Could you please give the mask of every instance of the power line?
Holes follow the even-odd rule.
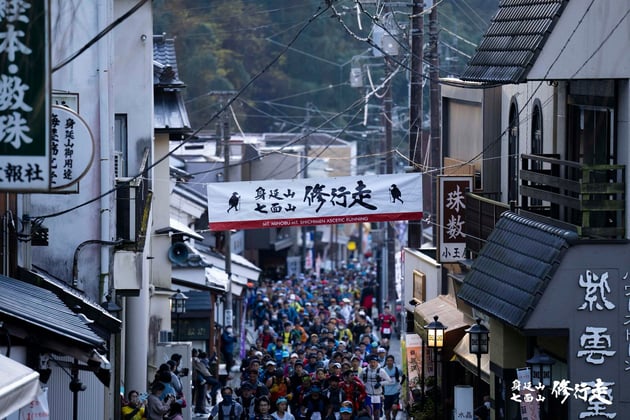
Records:
[[[138,10],[145,4],[150,0],[141,0],[128,11],[115,20],[109,25],[100,32],[93,38],[77,51],[52,68],[52,74],[68,64],[78,57],[112,30],[132,15]]]
[[[296,42],[308,26],[329,9],[320,7],[318,11],[309,19],[295,35],[287,47],[269,61],[267,65],[250,79],[236,94],[226,102],[220,110],[216,112],[200,127],[192,133],[178,145],[163,156],[144,169],[142,173],[137,174],[129,180],[89,200],[67,209],[46,215],[40,216],[35,216],[34,218],[42,219],[54,217],[69,213],[101,199],[106,196],[129,184],[135,180],[141,177],[151,169],[170,157],[177,150],[196,137],[196,135],[214,121],[225,111],[231,106],[234,101],[238,98],[258,79],[274,65],[286,52],[291,45]],[[141,2],[145,2],[149,0],[141,0]]]

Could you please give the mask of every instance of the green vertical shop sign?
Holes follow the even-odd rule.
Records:
[[[14,0],[0,3],[0,190],[23,192],[49,190],[50,164],[49,130],[50,102],[49,5],[48,0]]]

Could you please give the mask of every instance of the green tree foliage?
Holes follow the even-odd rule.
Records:
[[[244,130],[252,132],[273,131],[301,131],[305,125],[332,130],[346,128],[346,138],[356,131],[365,130],[361,105],[343,112],[364,96],[366,90],[349,87],[349,77],[352,58],[359,55],[368,56],[374,51],[364,39],[370,37],[375,23],[369,20],[383,1],[364,1],[364,9],[358,15],[355,0],[335,0],[333,4],[338,14],[327,8],[325,0],[154,0],[155,33],[175,37],[180,77],[188,85],[185,94],[190,117],[194,128],[201,127],[218,110],[221,98],[210,93],[217,91],[238,91],[244,88],[252,78],[260,74],[259,78],[244,91],[233,107]],[[443,31],[440,36],[445,42],[471,56],[475,49],[461,39],[478,42],[499,0],[446,0],[440,3],[440,24],[463,39],[455,38]],[[407,106],[408,71],[403,68],[393,81],[394,105],[403,108]],[[408,28],[410,8],[404,5],[396,7],[395,20],[400,26],[401,48],[405,53],[408,44],[405,38]],[[366,59],[374,64],[373,81],[378,85],[383,77],[383,59]],[[462,71],[466,57],[460,56],[449,61],[449,68],[441,73]],[[380,105],[379,99],[372,97],[370,104]],[[400,63],[406,63],[403,57],[398,57]],[[404,123],[397,127],[404,131]],[[318,18],[312,18],[323,11]]]

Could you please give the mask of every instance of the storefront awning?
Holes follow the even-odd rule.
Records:
[[[228,291],[229,278],[226,272],[215,267],[206,267],[206,278],[209,283],[213,284],[222,288],[226,291]],[[241,296],[242,291],[244,286],[246,286],[246,280],[242,279],[235,275],[232,275],[231,287],[231,291],[234,296]]]
[[[31,369],[7,357],[0,355],[0,372],[3,372],[0,376],[0,418],[5,418],[36,399],[38,393],[40,388],[39,381],[39,374]]]
[[[221,269],[213,266],[211,267],[179,268],[173,268],[171,276],[172,283],[193,289],[213,291],[216,293],[226,293],[228,289],[228,275]],[[247,287],[247,280],[232,274],[232,294],[235,296],[241,296],[244,288]]]
[[[154,231],[158,234],[168,233],[171,232],[178,233],[191,238],[202,241],[204,237],[183,223],[173,218],[170,218],[168,227],[161,228]]]
[[[466,320],[464,314],[457,309],[454,299],[448,297],[444,295],[441,295],[416,306],[414,313],[422,319],[422,327],[428,324],[434,320],[434,316],[438,315],[438,320],[447,327],[445,334],[448,347],[453,348],[465,333],[463,329],[469,326]]]
[[[245,258],[237,254],[231,253],[231,272],[235,275],[240,277],[246,280],[245,285],[247,281],[256,282],[258,281],[260,274],[262,270]],[[216,267],[224,270],[225,266],[225,259],[223,255],[211,253],[202,252],[204,260]]]
[[[475,375],[477,375],[477,355],[469,352],[469,336],[464,336],[453,350],[456,360],[460,362],[461,365],[470,371]],[[489,371],[490,358],[488,354],[482,354],[480,361],[481,377],[484,382],[489,383],[490,379],[490,369]]]

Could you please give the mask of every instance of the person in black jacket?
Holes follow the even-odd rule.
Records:
[[[483,397],[483,404],[475,409],[474,411],[475,417],[476,420],[490,420],[490,411],[491,405],[490,396],[487,395]]]
[[[228,376],[231,374],[231,368],[235,365],[234,357],[235,345],[238,339],[233,335],[233,331],[231,326],[227,326],[221,335],[220,351],[223,359],[226,365],[226,369]]]

